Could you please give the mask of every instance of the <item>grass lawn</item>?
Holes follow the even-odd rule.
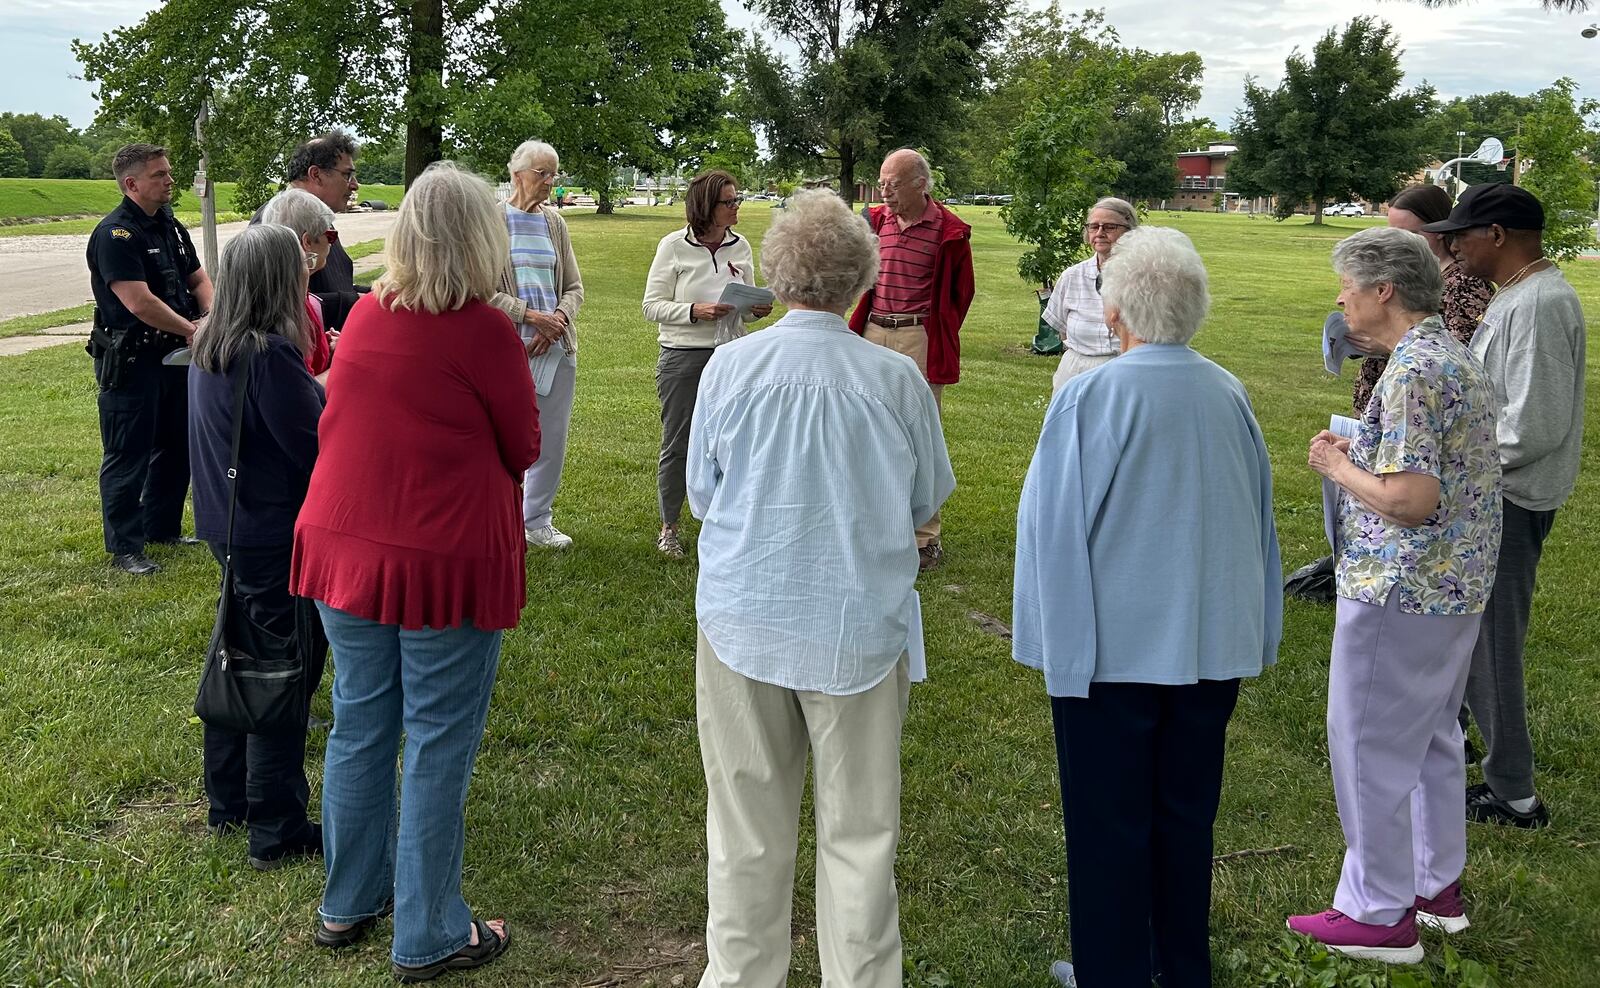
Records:
[[[122,198],[113,180],[0,178],[0,237],[51,234],[81,234],[91,232],[101,217],[115,208]],[[191,227],[200,223],[199,201],[184,181],[175,190],[177,219]],[[216,183],[219,223],[248,218],[249,213],[236,210],[234,202],[235,182]],[[362,187],[359,198],[385,199],[393,208],[404,195],[401,186],[370,185]],[[75,217],[47,222],[17,222],[51,217]]]
[[[163,574],[135,582],[105,565],[97,506],[98,436],[89,361],[75,346],[0,361],[0,764],[0,984],[389,985],[387,924],[360,948],[333,956],[310,943],[322,869],[313,862],[262,875],[246,867],[244,839],[207,837],[200,779],[201,730],[189,713],[213,607],[217,568],[204,551],[158,551]],[[655,554],[655,333],[638,312],[643,280],[657,240],[682,218],[669,209],[631,208],[609,217],[575,213],[569,220],[586,287],[579,396],[557,523],[577,540],[573,552],[529,555],[529,606],[509,634],[467,812],[466,896],[485,916],[509,915],[518,941],[505,959],[471,978],[474,985],[678,985],[697,979],[704,914],[703,784],[693,717],[693,562],[669,563]],[[947,565],[921,580],[932,680],[914,690],[905,736],[900,891],[910,985],[1049,986],[1048,961],[1067,954],[1065,877],[1055,764],[1044,688],[972,614],[1009,618],[1015,505],[1048,397],[1054,361],[1026,356],[1038,306],[1014,270],[1019,251],[990,209],[962,207],[974,224],[978,294],[964,331],[963,382],[947,391],[946,428],[960,486],[945,510]],[[1500,986],[1592,987],[1600,935],[1600,610],[1600,444],[1590,435],[1583,477],[1547,545],[1528,652],[1531,717],[1543,793],[1556,824],[1545,832],[1473,828],[1467,878],[1473,921],[1448,961],[1439,936],[1425,936],[1430,961],[1409,984],[1480,985],[1475,965],[1493,965]],[[1216,850],[1277,849],[1218,864],[1213,923],[1218,985],[1389,985],[1375,965],[1329,962],[1285,939],[1283,916],[1330,902],[1343,851],[1326,759],[1323,722],[1332,609],[1290,602],[1279,666],[1245,687],[1232,727]],[[1332,243],[1365,223],[1339,220],[1322,227],[1207,214],[1152,215],[1189,233],[1209,265],[1215,305],[1195,345],[1245,381],[1273,454],[1279,529],[1288,567],[1323,554],[1319,484],[1304,462],[1308,437],[1349,406],[1351,371],[1338,381],[1321,371],[1317,334],[1338,287],[1327,263]],[[811,894],[813,846],[805,836],[799,854],[794,985],[817,985]],[[1567,270],[1600,325],[1600,266],[1576,261]],[[769,217],[755,204],[740,230],[758,241]],[[316,798],[324,736],[316,734],[309,759]],[[1152,573],[1151,607],[1161,607],[1162,589]],[[1301,963],[1331,967],[1311,982]]]

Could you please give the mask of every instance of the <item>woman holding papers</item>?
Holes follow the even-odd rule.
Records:
[[[708,894],[707,961],[701,988],[784,985],[793,941],[790,924],[796,843],[809,751],[816,821],[816,926],[823,984],[861,988],[900,988],[903,974],[894,865],[899,829],[901,728],[907,707],[919,558],[914,529],[933,515],[955,487],[933,394],[913,360],[851,333],[844,315],[877,278],[878,240],[837,195],[816,190],[797,194],[773,224],[763,244],[762,274],[790,311],[769,330],[720,347],[706,366],[688,445],[687,496],[694,515],[703,520],[697,600],[696,717],[707,785]]]
[[[1480,364],[1438,318],[1443,281],[1436,258],[1421,235],[1381,227],[1360,232],[1339,243],[1332,256],[1350,340],[1365,352],[1389,355],[1354,440],[1323,431],[1310,442],[1309,466],[1338,485],[1337,609],[1330,668],[1327,730],[1335,794],[1347,848],[1332,910],[1289,918],[1289,928],[1352,956],[1413,964],[1423,958],[1417,923],[1453,932],[1468,926],[1459,885],[1466,858],[1465,783],[1462,731],[1457,719],[1483,610],[1493,584],[1501,530],[1500,458],[1496,441],[1494,392]]]
[[[1227,726],[1243,680],[1274,663],[1282,629],[1281,573],[1267,449],[1240,381],[1187,346],[1209,308],[1206,271],[1189,240],[1175,229],[1143,228],[1123,234],[1102,271],[1106,322],[1121,338],[1122,356],[1097,370],[1068,380],[1051,401],[1019,504],[1013,619],[1015,660],[1043,670],[1052,708],[1067,842],[1072,963],[1058,962],[1052,972],[1062,984],[1181,987],[1210,985],[1208,929],[1214,820],[1219,804]]]
[[[715,347],[743,335],[743,325],[771,314],[770,301],[739,306],[721,300],[730,283],[754,286],[754,261],[750,244],[731,229],[738,220],[741,198],[734,178],[725,171],[711,170],[693,178],[685,196],[687,226],[662,238],[648,274],[642,307],[644,318],[658,324],[660,352],[655,374],[661,409],[662,433],[657,476],[661,528],[656,548],[669,558],[682,558],[685,553],[677,530],[684,498],[685,457],[700,377]]]
[[[575,320],[584,298],[583,285],[565,221],[547,202],[559,169],[558,155],[549,144],[531,139],[518,146],[507,166],[513,182],[512,196],[502,205],[510,243],[509,264],[501,279],[502,293],[490,301],[509,315],[523,339],[538,398],[542,454],[524,477],[523,520],[528,545],[558,549],[570,547],[572,539],[553,525],[552,507],[561,476],[575,392],[576,360]]]
[[[504,922],[476,920],[460,892],[465,800],[494,685],[503,630],[516,626],[525,600],[525,552],[519,486],[539,452],[538,413],[523,346],[507,317],[487,304],[506,264],[508,239],[503,215],[487,183],[446,161],[431,165],[409,188],[388,243],[389,269],[355,305],[343,331],[319,434],[321,450],[295,530],[290,588],[316,601],[335,654],[334,727],[327,744],[322,804],[328,878],[314,939],[330,949],[353,944],[393,908],[393,972],[404,982],[493,961],[510,942]],[[396,756],[403,738],[403,775],[396,807]]]

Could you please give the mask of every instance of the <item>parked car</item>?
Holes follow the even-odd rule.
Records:
[[[1345,203],[1335,203],[1323,211],[1325,215],[1356,217],[1365,216],[1365,209],[1358,203],[1343,202]]]

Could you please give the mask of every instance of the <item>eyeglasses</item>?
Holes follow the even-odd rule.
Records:
[[[1100,232],[1111,233],[1128,230],[1132,227],[1126,224],[1116,223],[1086,223],[1084,226],[1084,231],[1091,234]]]
[[[547,171],[543,169],[534,167],[530,167],[522,170],[523,171],[535,175],[542,181],[553,181],[557,176],[558,172],[552,171]]]
[[[340,175],[345,179],[347,183],[356,183],[357,170],[353,167],[347,170],[329,169],[329,173]]]
[[[726,199],[718,200],[716,204],[732,209],[737,209],[745,197],[741,195]]]
[[[303,256],[305,265],[308,271],[314,271],[319,260],[319,255],[311,252],[305,252]]]

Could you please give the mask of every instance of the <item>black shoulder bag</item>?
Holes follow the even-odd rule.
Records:
[[[195,714],[210,726],[241,733],[270,734],[294,728],[304,729],[309,708],[308,680],[296,635],[280,636],[258,625],[235,599],[232,544],[239,479],[238,472],[245,399],[255,354],[247,350],[244,367],[234,385],[227,540],[217,613],[194,706]]]

